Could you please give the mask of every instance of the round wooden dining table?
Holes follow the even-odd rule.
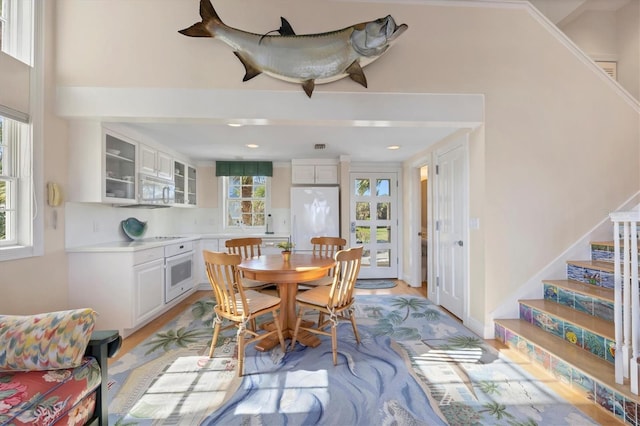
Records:
[[[327,275],[329,270],[335,265],[335,260],[331,257],[321,256],[310,254],[293,252],[287,262],[281,254],[265,255],[243,260],[238,267],[242,272],[244,277],[265,282],[275,283],[278,288],[281,305],[279,317],[285,339],[293,337],[297,318],[296,311],[296,297],[298,290],[298,284],[317,279]],[[313,334],[302,330],[296,339],[306,346],[315,347],[320,344],[320,340]],[[277,337],[271,336],[257,343],[256,349],[266,351],[279,344]],[[272,322],[262,325],[266,330],[274,326]]]

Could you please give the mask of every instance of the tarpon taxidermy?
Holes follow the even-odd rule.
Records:
[[[362,68],[380,57],[401,34],[409,27],[405,24],[397,25],[390,15],[373,21],[360,23],[340,30],[316,34],[296,35],[286,20],[282,19],[282,26],[279,31],[281,35],[263,35],[247,32],[225,25],[220,18],[209,0],[201,0],[200,7],[201,21],[179,32],[184,35],[194,37],[211,37],[221,40],[231,47],[244,66],[246,71],[243,82],[263,73],[282,80],[301,84],[306,94],[311,97],[316,84],[328,83],[348,76],[366,88],[367,82]]]

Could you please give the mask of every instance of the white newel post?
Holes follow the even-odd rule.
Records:
[[[636,211],[611,213],[610,217],[614,225],[614,313],[616,348],[615,359],[615,382],[622,385],[624,377],[628,377],[630,381],[630,389],[634,394],[638,395],[638,367],[637,360],[640,353],[640,290],[638,278],[638,264],[637,225],[640,220],[640,213]],[[620,257],[620,228],[621,224],[623,229],[622,257]],[[622,258],[622,265],[619,264]]]

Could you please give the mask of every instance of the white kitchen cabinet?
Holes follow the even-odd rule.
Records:
[[[100,122],[92,121],[71,121],[69,128],[69,179],[66,193],[68,201],[119,204],[131,204],[136,202],[136,165],[138,158],[138,146],[137,142],[108,128],[103,128]]]
[[[169,303],[164,303],[165,291],[165,256],[164,245],[135,251],[72,251],[67,253],[68,263],[69,302],[70,308],[91,307],[99,313],[96,322],[96,329],[116,329],[126,337],[183,299],[189,292]]]
[[[174,164],[172,156],[147,145],[140,144],[139,149],[140,155],[139,168],[139,172],[148,174],[162,178],[169,179],[173,179],[173,172]]]
[[[315,160],[292,160],[292,184],[338,184],[338,164],[333,160]]]
[[[133,322],[135,326],[155,317],[164,307],[164,286],[165,280],[164,257],[156,260],[138,265],[134,266],[133,301],[134,309]]]
[[[175,194],[175,202],[176,206],[188,206],[192,207],[196,206],[196,168],[179,161],[174,161],[174,172]]]

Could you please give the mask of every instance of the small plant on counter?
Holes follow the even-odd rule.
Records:
[[[283,250],[281,251],[287,252],[291,251],[294,247],[296,245],[292,242],[288,241],[281,241],[283,242],[279,242],[276,246],[281,249]]]

